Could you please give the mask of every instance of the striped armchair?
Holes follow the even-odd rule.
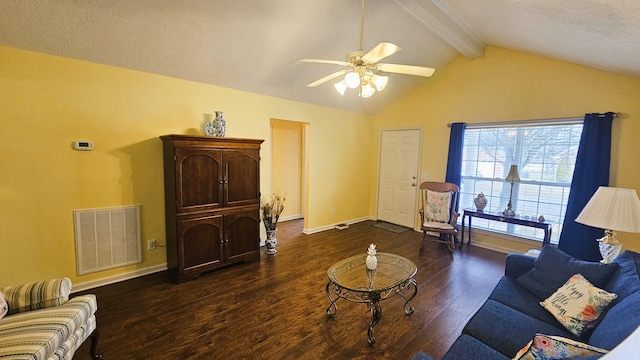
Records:
[[[92,359],[102,359],[102,355],[97,353],[98,331],[96,327],[95,313],[97,309],[96,296],[91,294],[79,296],[69,299],[72,285],[69,278],[61,278],[4,288],[0,292],[0,359],[68,360],[73,358],[74,353],[87,338],[92,337],[91,352]]]

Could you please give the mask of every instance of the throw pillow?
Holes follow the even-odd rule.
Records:
[[[5,288],[2,291],[6,297],[9,308],[8,314],[12,314],[39,309],[61,305],[68,301],[72,286],[70,278],[55,279],[26,284]]]
[[[425,215],[427,220],[439,222],[448,223],[450,218],[450,208],[452,193],[450,192],[438,192],[427,189],[425,193],[426,214]]]
[[[516,279],[517,283],[540,299],[546,299],[567,281],[572,276],[579,273],[583,275],[587,280],[597,287],[604,288],[611,277],[618,267],[617,263],[607,264],[578,260],[552,246],[544,246],[534,264],[534,267],[526,273]]]
[[[543,360],[568,359],[586,356],[608,354],[608,350],[602,349],[578,342],[567,338],[556,336],[549,336],[541,334],[536,334],[532,341],[520,350],[514,358],[514,360]]]
[[[8,305],[1,291],[0,292],[0,319],[1,319],[7,314],[8,310]]]
[[[566,283],[547,299],[540,303],[549,312],[569,331],[579,337],[583,331],[589,329],[592,324],[596,321],[610,303],[617,298],[617,295],[598,288],[593,285],[580,274],[576,274],[569,279]]]

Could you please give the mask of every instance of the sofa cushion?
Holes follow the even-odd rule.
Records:
[[[519,285],[515,278],[506,277],[501,278],[497,285],[489,296],[489,299],[499,302],[516,310],[537,319],[558,327],[562,326],[553,315],[539,304],[541,300]]]
[[[570,277],[578,273],[582,274],[590,283],[599,288],[604,288],[618,267],[618,263],[604,264],[597,262],[589,262],[576,259],[552,246],[544,246],[532,269],[523,275],[517,278],[518,283],[540,299],[546,299],[565,283]]]
[[[11,315],[0,320],[0,358],[41,359],[50,359],[56,351],[64,356],[60,357],[69,359],[78,346],[88,337],[95,328],[95,313],[97,306],[95,295],[84,295],[75,297],[63,305]]]
[[[592,356],[596,359],[607,353],[608,350],[598,348],[566,338],[554,336],[549,336],[541,334],[537,334],[525,347],[523,347],[513,359],[516,360],[545,360],[582,358],[588,356]]]
[[[464,328],[463,333],[472,336],[508,357],[512,357],[538,333],[560,336],[578,340],[578,338],[559,324],[555,325],[550,324],[532,317],[496,301],[489,299],[482,306],[478,311],[470,320]]]
[[[508,360],[510,358],[483,343],[477,339],[471,336],[463,334],[457,338],[455,342],[441,360],[469,360],[471,355],[474,360]]]
[[[548,298],[540,304],[558,319],[558,321],[570,331],[577,336],[581,336],[584,330],[589,329],[593,323],[597,320],[613,300],[617,299],[617,295],[608,292],[594,286],[589,282],[580,274],[576,274],[570,278],[567,282]]]
[[[591,345],[611,350],[631,334],[634,330],[640,326],[640,292],[636,292],[612,306],[603,317],[601,321],[593,331],[589,339]]]
[[[532,269],[535,263],[536,259],[535,257],[517,253],[511,253],[507,255],[505,262],[505,275],[509,277],[516,278],[526,273]]]
[[[628,296],[632,294],[640,291],[640,254],[630,251],[626,251],[621,254],[612,262],[618,265],[618,268],[604,289],[610,292],[617,294],[618,298],[614,304],[621,301]]]
[[[426,354],[422,352],[418,352],[413,356],[412,360],[433,360],[433,358],[432,358]]]
[[[20,285],[1,289],[9,306],[9,310],[8,314],[13,314],[61,305],[68,301],[72,286],[70,278],[61,278]]]

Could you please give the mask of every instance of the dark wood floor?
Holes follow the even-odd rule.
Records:
[[[279,223],[277,255],[268,255],[262,250],[260,262],[242,264],[206,273],[188,283],[178,284],[172,282],[166,272],[159,273],[91,290],[98,298],[97,322],[100,333],[99,349],[107,360],[136,359],[410,359],[418,350],[440,358],[459,334],[463,326],[484,301],[503,273],[505,255],[480,248],[467,246],[451,255],[444,244],[426,241],[424,250],[419,252],[421,234],[413,231],[397,234],[371,226],[374,222],[368,221],[352,225],[346,230],[332,230],[310,235],[302,235],[302,220]],[[341,259],[365,252],[370,243],[376,243],[378,251],[395,253],[414,261],[419,269],[415,277],[418,284],[418,293],[412,302],[416,312],[410,316],[404,315],[402,298],[396,297],[382,301],[382,319],[373,330],[377,343],[371,347],[367,342],[367,328],[371,317],[365,305],[338,300],[338,311],[334,318],[327,318],[325,312],[329,304],[325,292],[327,268]],[[76,353],[75,359],[89,359],[88,340]]]

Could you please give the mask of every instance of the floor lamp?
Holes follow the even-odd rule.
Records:
[[[576,222],[593,227],[598,228],[605,229],[605,236],[597,240],[599,243],[599,249],[604,263],[609,263],[618,256],[623,245],[614,237],[614,231],[632,232],[636,233],[640,232],[640,201],[635,190],[620,188],[600,186],[581,212],[576,219]]]

